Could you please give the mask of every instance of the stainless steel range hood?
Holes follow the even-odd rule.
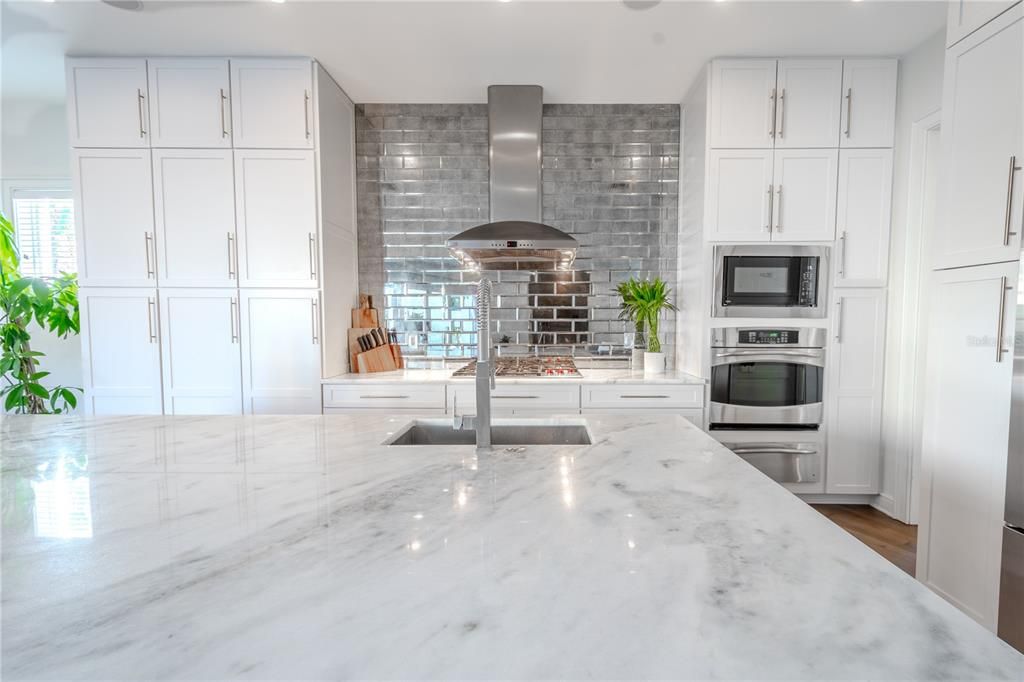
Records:
[[[490,202],[491,222],[467,230],[450,238],[447,244],[453,255],[468,267],[484,270],[548,270],[568,268],[574,260],[578,243],[573,237],[553,227],[541,223],[541,172],[542,88],[538,86],[495,85],[488,87],[490,171]]]

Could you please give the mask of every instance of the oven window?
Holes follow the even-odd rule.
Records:
[[[801,305],[800,296],[801,273],[807,259],[793,256],[725,256],[723,264],[724,268],[724,280],[722,290],[722,306],[755,306],[792,307]]]
[[[784,407],[822,402],[823,368],[811,365],[781,362],[752,362],[721,365],[712,367],[711,400],[719,403],[744,406],[771,407]]]

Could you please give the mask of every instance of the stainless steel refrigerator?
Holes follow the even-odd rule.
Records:
[[[1006,499],[1003,536],[1002,563],[998,630],[999,636],[1024,653],[1024,262],[1022,262],[1018,285],[1013,291],[1016,296],[1013,354],[1013,370]]]

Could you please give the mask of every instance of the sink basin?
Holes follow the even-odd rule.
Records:
[[[584,420],[495,420],[492,424],[492,445],[497,446],[526,445],[591,445],[592,440]],[[388,446],[401,445],[475,445],[476,435],[474,430],[457,431],[449,420],[423,420],[412,421],[386,442]]]

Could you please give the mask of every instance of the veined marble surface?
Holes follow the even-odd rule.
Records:
[[[600,368],[579,368],[581,377],[517,377],[503,376],[495,378],[498,383],[517,384],[542,383],[572,383],[595,384],[635,383],[650,384],[706,384],[705,379],[681,371],[671,370],[659,375],[645,375],[642,370],[637,371],[627,368],[604,369]],[[362,374],[356,373],[344,374],[322,379],[324,384],[378,383],[472,383],[475,377],[451,377],[456,368],[446,369],[410,369]]]
[[[8,417],[3,420],[2,672],[4,679],[167,678],[181,679],[412,678],[1022,679],[1024,657],[679,417],[587,417],[596,444],[477,452],[470,446],[384,447],[381,443],[410,419],[364,416],[72,418]]]

